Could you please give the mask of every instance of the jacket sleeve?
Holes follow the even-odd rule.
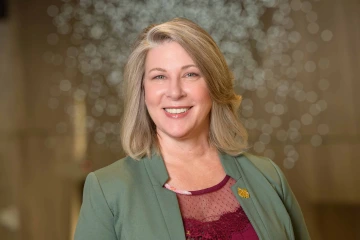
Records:
[[[75,233],[74,240],[115,240],[117,239],[114,227],[114,217],[112,212],[109,207],[97,178],[94,173],[90,173],[87,177],[85,183],[83,194],[83,200],[78,221]]]
[[[307,229],[305,221],[299,205],[286,179],[283,173],[278,166],[271,161],[271,162],[275,168],[279,176],[282,190],[282,196],[284,204],[286,208],[291,219],[292,224],[294,233],[294,236],[296,240],[309,240],[311,239]]]

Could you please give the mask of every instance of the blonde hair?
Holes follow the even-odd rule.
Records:
[[[174,41],[181,45],[188,53],[200,70],[206,80],[210,95],[213,102],[210,114],[210,124],[209,141],[211,145],[215,146],[218,150],[234,156],[243,152],[247,147],[247,133],[240,121],[237,113],[242,97],[235,94],[233,86],[234,79],[219,48],[208,33],[192,21],[182,18],[176,18],[167,22],[156,25],[151,25],[144,30],[139,36],[130,55],[124,71],[124,98],[125,104],[124,109],[121,135],[121,139],[124,151],[131,157],[138,160],[146,155],[149,157],[155,152],[159,153],[159,148],[157,140],[156,127],[149,115],[147,111],[144,99],[143,79],[147,52],[153,47],[166,41]]]

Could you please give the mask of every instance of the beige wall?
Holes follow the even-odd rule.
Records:
[[[0,39],[1,43],[0,60],[0,109],[1,113],[0,122],[0,174],[1,178],[0,185],[0,211],[12,207],[19,212],[18,218],[11,212],[4,216],[14,220],[10,226],[0,226],[0,233],[1,239],[68,239],[70,235],[69,226],[70,203],[69,196],[73,185],[66,178],[60,178],[57,172],[57,165],[72,160],[72,133],[60,135],[55,132],[53,127],[56,120],[67,118],[62,112],[51,111],[47,106],[48,95],[50,84],[47,77],[54,70],[45,67],[41,58],[43,53],[46,49],[46,45],[43,40],[50,29],[43,23],[47,21],[42,14],[38,14],[36,9],[32,7],[31,3],[21,5],[13,3],[10,13],[11,18],[0,23]],[[46,147],[46,143],[49,139],[53,140],[55,147],[51,148]],[[19,226],[16,232],[10,229],[17,221]],[[27,10],[33,8],[33,12]]]
[[[1,113],[0,122],[0,193],[0,211],[2,210],[0,221],[0,236],[4,236],[7,239],[14,239],[18,235],[16,231],[18,224],[15,211],[14,213],[17,196],[16,186],[18,181],[18,174],[17,170],[19,165],[20,155],[18,140],[15,133],[18,125],[21,121],[21,111],[16,110],[22,108],[20,98],[21,100],[21,93],[10,91],[19,87],[19,91],[21,91],[21,84],[16,80],[18,76],[8,69],[11,67],[10,62],[14,60],[14,53],[16,50],[11,46],[10,27],[7,22],[0,22],[0,44],[1,48],[0,61],[0,109]],[[8,81],[7,79],[13,79],[12,81]],[[8,225],[4,223],[8,221]]]

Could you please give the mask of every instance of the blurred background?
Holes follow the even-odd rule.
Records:
[[[130,0],[0,0],[0,240],[71,240],[81,202],[83,182],[88,173],[111,163],[124,156],[119,140],[119,123],[122,113],[122,72],[131,46],[137,34],[150,23],[159,23],[175,17],[186,17],[196,22],[207,30],[219,45],[235,75],[235,88],[244,98],[240,113],[250,136],[251,152],[271,158],[282,168],[303,210],[312,239],[360,239],[360,124],[360,83],[359,79],[360,45],[360,2],[356,0],[215,0],[210,1],[180,0],[160,0],[156,1]]]

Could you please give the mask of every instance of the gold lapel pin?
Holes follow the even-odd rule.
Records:
[[[238,195],[243,198],[249,198],[250,196],[247,190],[245,189],[238,188],[237,191],[238,191]]]

